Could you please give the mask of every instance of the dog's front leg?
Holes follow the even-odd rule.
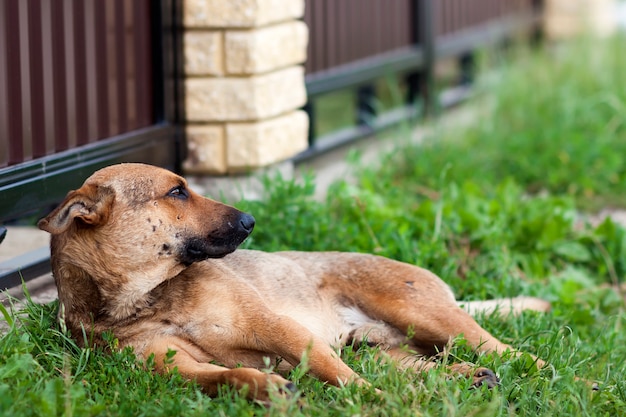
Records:
[[[309,368],[311,373],[319,379],[336,386],[340,386],[350,383],[369,384],[344,363],[337,353],[323,340],[317,337],[306,328],[291,318],[284,316],[274,316],[263,323],[261,338],[264,350],[274,352],[282,357],[293,366],[303,363]]]
[[[261,401],[269,401],[272,392],[278,395],[284,395],[296,391],[294,384],[278,375],[259,371],[253,368],[238,368],[232,369],[208,363],[198,348],[176,337],[171,337],[154,340],[145,350],[146,354],[153,353],[155,357],[155,366],[158,372],[164,374],[175,369],[185,378],[196,381],[205,393],[211,396],[217,395],[219,385],[229,385],[237,390],[248,387],[248,397]],[[172,351],[176,352],[172,358],[168,353]]]

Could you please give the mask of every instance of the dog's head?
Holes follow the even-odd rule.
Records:
[[[150,280],[166,280],[177,274],[192,263],[210,258],[219,258],[231,253],[248,237],[254,226],[254,218],[234,208],[199,195],[188,189],[186,181],[181,177],[164,169],[142,164],[119,164],[99,170],[86,180],[82,187],[69,193],[61,205],[46,217],[39,221],[38,226],[52,234],[53,269],[56,255],[85,270],[91,275],[100,273],[120,277],[121,282],[136,276],[150,277]]]

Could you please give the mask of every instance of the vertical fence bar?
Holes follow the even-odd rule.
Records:
[[[53,148],[49,150],[49,153],[68,149],[68,103],[66,91],[68,82],[65,57],[66,53],[65,43],[66,31],[66,23],[64,17],[64,11],[61,5],[53,4],[50,11],[51,15],[52,62],[48,64],[52,69],[53,86],[52,91],[53,96],[51,103],[54,108],[54,118],[53,122],[54,130],[54,139],[52,144]]]
[[[376,115],[375,103],[376,95],[376,89],[374,83],[371,83],[360,86],[357,90],[356,97],[357,102],[356,115],[356,125],[364,127],[372,127],[372,123]]]
[[[24,155],[24,159],[46,155],[46,143],[44,98],[43,94],[44,88],[42,33],[42,28],[41,21],[42,17],[40,0],[28,1],[28,21],[29,43],[28,48],[30,68],[30,95],[28,105],[31,111],[32,153],[29,155]]]
[[[77,146],[76,127],[77,122],[76,117],[77,108],[76,97],[76,92],[77,76],[74,61],[76,53],[74,45],[75,33],[74,10],[70,0],[63,0],[63,10],[65,26],[64,37],[65,60],[64,61],[66,76],[66,89],[65,93],[67,102],[67,115],[66,119],[67,129],[67,148],[73,148]]]
[[[307,114],[309,118],[308,142],[308,146],[311,147],[315,144],[315,140],[317,131],[316,126],[316,112],[315,105],[313,101],[309,99],[303,108],[303,109]]]
[[[154,97],[151,87],[152,83],[152,72],[150,66],[152,58],[152,52],[149,46],[149,41],[151,34],[151,30],[148,19],[152,13],[150,3],[143,1],[139,1],[135,0],[133,3],[134,7],[135,21],[135,36],[134,40],[135,58],[135,84],[138,107],[137,114],[137,120],[138,126],[145,126],[151,123],[156,117],[152,110],[146,103],[153,103]]]
[[[116,59],[116,68],[115,66],[116,80],[115,86],[116,92],[116,104],[117,132],[126,132],[128,124],[128,102],[126,94],[126,53],[128,46],[125,37],[126,26],[125,21],[124,0],[118,0],[115,2],[114,23],[114,31],[115,47],[113,48]]]
[[[310,17],[311,24],[310,29],[311,37],[309,43],[310,52],[311,54],[307,60],[307,73],[312,73],[326,66],[324,53],[325,47],[326,28],[324,27],[325,19],[325,0],[310,0],[307,3],[307,13]],[[308,63],[310,59],[312,63]]]
[[[6,103],[6,107],[0,108],[1,118],[4,122],[0,127],[0,132],[6,135],[8,146],[3,151],[2,165],[11,164],[22,161],[24,156],[22,118],[22,101],[21,88],[22,80],[20,43],[22,36],[20,29],[19,8],[17,2],[3,1],[0,5],[1,9],[0,14],[0,31],[2,31],[0,42],[0,48],[4,51],[0,61],[0,72],[4,73],[0,77],[0,104]]]
[[[98,45],[96,43],[96,25],[97,15],[95,6],[95,0],[85,0],[84,26],[85,38],[84,46],[85,56],[85,78],[86,84],[85,89],[87,102],[85,107],[87,112],[87,135],[85,139],[85,143],[91,142],[91,139],[99,137],[98,110],[97,67],[98,67],[96,58]]]
[[[117,28],[118,22],[116,18],[116,12],[118,0],[109,0],[104,3],[104,41],[105,47],[102,52],[106,57],[106,64],[104,67],[103,77],[105,80],[105,95],[108,103],[107,107],[108,111],[106,116],[102,116],[107,120],[107,132],[106,136],[112,136],[119,133],[119,115],[117,107],[119,102],[117,85],[119,81],[119,75],[117,71],[118,51],[124,49],[124,45],[117,45]]]
[[[109,136],[109,109],[108,88],[107,83],[109,78],[107,72],[108,68],[107,53],[107,23],[106,2],[95,1],[94,6],[95,34],[95,76],[96,98],[98,105],[96,109],[97,129],[97,133],[95,137],[90,135],[90,142]]]
[[[9,140],[8,123],[9,118],[8,111],[9,106],[8,89],[8,76],[7,78],[8,64],[7,35],[3,28],[6,28],[7,5],[5,0],[0,0],[0,141],[5,142],[1,139],[6,138],[6,143],[0,143],[0,167],[8,166],[8,150]],[[0,244],[6,231],[0,230]]]
[[[435,55],[434,46],[435,38],[433,20],[434,22],[434,8],[431,0],[414,0],[413,21],[413,33],[415,44],[422,49],[424,60],[424,64],[421,70],[415,73],[409,75],[407,80],[409,85],[408,98],[408,102],[416,102],[417,98],[421,97],[425,114],[433,113],[434,107],[433,76]]]
[[[337,43],[339,40],[339,35],[338,27],[342,24],[338,20],[338,3],[331,0],[325,0],[325,18],[326,22],[324,48],[326,51],[326,56],[325,67],[331,67],[337,65],[338,48]]]
[[[122,131],[129,131],[137,128],[137,111],[139,104],[134,85],[137,74],[135,70],[135,64],[134,57],[136,54],[134,41],[136,34],[134,27],[133,22],[136,17],[134,15],[133,2],[123,2],[124,9],[123,34],[123,41],[125,44],[125,65],[123,71],[120,96],[127,104],[127,112],[124,119],[126,126]]]
[[[544,35],[542,21],[537,17],[543,15],[544,7],[544,0],[531,0],[531,8],[532,18],[534,19],[533,26],[531,34],[531,41],[534,46],[538,46],[544,38]]]
[[[153,23],[150,29],[150,36],[152,39],[152,45],[150,58],[154,69],[154,78],[157,80],[165,80],[166,75],[163,68],[165,59],[163,52],[164,35],[161,24],[154,24],[154,22],[163,22],[169,11],[162,5],[152,5],[149,9],[150,18]],[[153,83],[152,90],[152,96],[155,103],[163,104],[154,109],[153,116],[156,121],[161,121],[166,119],[167,109],[170,103],[165,103],[166,87],[165,82]]]
[[[476,70],[475,55],[474,51],[467,51],[458,58],[458,62],[460,71],[460,76],[459,83],[464,86],[471,85],[475,79]]]
[[[86,11],[85,2],[72,2],[73,12],[73,30],[74,35],[72,40],[74,51],[73,57],[74,77],[73,79],[74,91],[73,97],[75,102],[75,125],[76,145],[80,146],[88,143],[89,133],[89,99],[88,90],[89,88],[87,68],[87,56]]]
[[[54,105],[55,81],[55,74],[53,62],[53,44],[52,21],[52,8],[50,2],[42,1],[40,10],[41,16],[41,39],[40,37],[42,55],[41,60],[42,73],[43,79],[42,81],[43,89],[37,93],[43,96],[43,112],[45,139],[43,141],[43,147],[34,157],[41,157],[53,153],[55,145],[55,122],[57,110]]]
[[[19,104],[19,116],[21,116],[21,132],[20,139],[12,139],[14,146],[20,149],[20,159],[13,160],[13,163],[18,163],[23,161],[32,155],[33,139],[34,132],[31,127],[32,123],[31,88],[30,37],[31,39],[29,20],[29,3],[25,2],[19,2],[18,5],[19,10],[14,23],[14,30],[20,34],[15,44],[19,52],[19,60],[20,64],[15,66],[13,70],[17,69],[18,72],[8,79],[15,80],[15,86],[16,102],[14,107],[14,111],[18,111]],[[13,26],[7,22],[8,26]]]
[[[316,47],[317,43],[316,39],[313,39],[321,32],[316,28],[318,11],[320,4],[319,0],[308,0],[306,3],[303,19],[309,30],[309,41],[307,45],[307,58],[304,64],[306,74],[309,74],[315,71],[318,60]],[[308,146],[309,148],[313,146],[315,137],[315,122],[314,105],[310,97],[302,109],[307,113],[309,120],[309,125],[307,137]]]

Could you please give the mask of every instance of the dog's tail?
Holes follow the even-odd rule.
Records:
[[[520,297],[501,299],[497,299],[481,301],[458,301],[458,305],[469,313],[470,315],[475,316],[482,313],[487,315],[496,314],[502,316],[506,316],[510,314],[515,315],[519,315],[522,311],[527,310],[542,312],[549,312],[551,308],[550,302],[534,297],[530,297],[520,296]]]

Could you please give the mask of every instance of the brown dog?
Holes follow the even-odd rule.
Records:
[[[400,365],[425,370],[435,365],[426,358],[461,333],[473,348],[481,352],[515,350],[487,333],[457,304],[449,287],[433,273],[411,265],[372,255],[331,252],[326,253],[235,251],[255,227],[253,217],[234,208],[203,197],[188,189],[184,179],[164,169],[140,164],[120,164],[93,173],[80,189],[70,192],[62,204],[38,224],[40,228],[51,233],[51,261],[60,301],[59,316],[80,344],[103,344],[101,333],[111,330],[122,346],[131,346],[141,359],[154,353],[157,369],[163,373],[175,367],[185,377],[196,380],[208,394],[215,395],[220,384],[249,388],[250,397],[267,400],[272,387],[284,392],[294,386],[279,375],[260,371],[269,361],[279,372],[299,364],[305,356],[312,375],[333,385],[365,382],[340,359],[334,348],[361,341],[377,345]],[[533,299],[496,300],[490,304],[466,303],[470,311],[501,307],[547,309],[547,303]],[[493,371],[459,363],[449,368],[490,386],[499,382]],[[177,352],[170,360],[170,349]]]

